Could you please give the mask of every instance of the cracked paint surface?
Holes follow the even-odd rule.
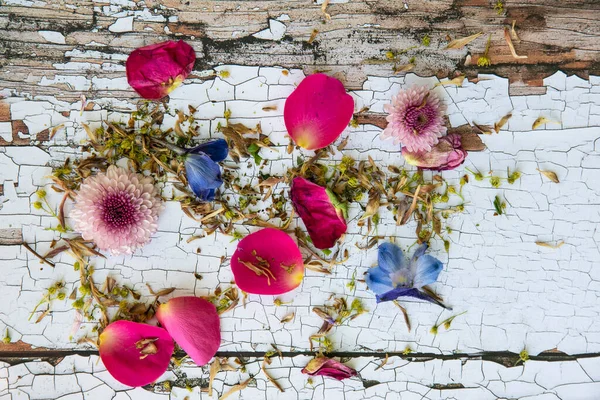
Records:
[[[600,196],[600,141],[600,76],[585,80],[558,72],[545,80],[545,94],[510,97],[507,79],[480,75],[478,84],[465,82],[463,87],[439,86],[434,89],[446,103],[452,126],[469,123],[492,124],[510,111],[514,115],[499,134],[482,136],[489,150],[469,154],[465,165],[442,175],[456,186],[466,167],[506,177],[506,169],[521,171],[523,177],[512,186],[504,182],[499,189],[473,179],[464,189],[465,213],[448,218],[450,250],[447,255],[441,242],[433,242],[430,252],[446,264],[434,288],[454,310],[449,313],[429,304],[405,302],[414,329],[408,333],[401,312],[391,303],[377,304],[362,281],[352,291],[346,285],[355,273],[358,280],[376,261],[376,248],[361,252],[355,244],[366,244],[365,229],[356,225],[362,211],[356,204],[350,209],[349,229],[342,247],[350,250],[350,259],[327,276],[309,270],[300,288],[279,298],[286,304],[276,307],[272,296],[249,295],[247,304],[222,315],[222,351],[269,351],[273,342],[283,351],[308,350],[308,336],[317,332],[323,321],[310,310],[325,303],[331,294],[360,298],[369,312],[334,330],[331,338],[337,351],[402,352],[408,345],[416,352],[443,354],[527,349],[531,355],[553,348],[571,354],[600,352],[600,287],[599,250]],[[19,245],[20,236],[42,253],[47,251],[55,234],[43,228],[56,225],[56,220],[31,206],[38,186],[47,185],[50,166],[80,155],[78,147],[86,137],[82,122],[96,128],[103,119],[126,121],[135,104],[117,97],[91,98],[84,112],[81,103],[4,91],[9,118],[0,123],[0,264],[0,333],[8,329],[11,338],[36,346],[64,349],[85,348],[74,341],[90,332],[92,325],[86,322],[70,339],[74,315],[69,302],[54,301],[51,314],[36,325],[27,317],[48,287],[58,280],[66,282],[68,294],[80,278],[67,254],[58,256],[55,269],[45,265]],[[586,383],[577,390],[597,390],[599,377],[580,365],[584,360],[556,363],[527,362],[527,366],[499,371],[494,363],[431,360],[420,364],[396,360],[397,368],[386,367],[367,378],[386,382],[364,391],[362,384],[315,381],[315,391],[305,397],[306,379],[289,366],[304,366],[307,357],[296,357],[272,374],[291,390],[282,395],[292,398],[317,398],[344,393],[347,398],[393,398],[385,393],[402,391],[405,398],[484,398],[531,396],[541,399],[570,398],[569,385]],[[263,172],[281,175],[303,152],[286,153],[287,137],[282,115],[284,101],[304,76],[301,70],[226,65],[215,68],[217,78],[206,80],[212,71],[198,71],[170,96],[170,109],[196,107],[201,139],[212,137],[226,110],[231,110],[231,121],[253,126],[260,122],[275,148],[261,153],[269,162]],[[131,256],[95,260],[96,282],[109,275],[147,295],[146,283],[154,288],[177,287],[175,295],[209,295],[218,286],[227,287],[233,279],[227,262],[221,264],[221,256],[231,257],[237,243],[228,236],[217,234],[187,243],[188,237],[202,233],[198,223],[183,215],[177,202],[168,202],[159,220],[159,229],[151,243]],[[35,362],[0,369],[0,391],[4,378],[11,395],[21,390],[32,398],[49,398],[27,392],[47,386],[24,382],[65,379],[64,384],[54,383],[62,398],[76,399],[83,392],[98,390],[111,394],[91,398],[151,398],[141,388],[129,392],[117,387],[94,358],[67,357],[64,372],[53,379],[47,363]],[[360,160],[371,156],[380,167],[404,164],[398,148],[379,137],[382,129],[369,125],[349,128],[334,145],[349,137],[344,153]],[[357,111],[366,106],[373,112],[383,112],[383,107],[399,89],[415,84],[436,85],[438,78],[402,77],[368,77],[361,90],[352,91]],[[44,82],[51,86],[69,85],[83,92],[97,87],[116,93],[129,90],[124,78],[101,78],[95,75],[54,77]],[[414,242],[415,223],[397,227],[390,212],[380,209],[381,222],[374,234],[393,237],[405,248]],[[268,398],[277,390],[259,379],[258,388],[244,391],[243,398]],[[428,331],[436,323],[461,311],[468,311],[453,322],[451,329],[434,336]],[[494,217],[493,198],[498,194],[507,200],[506,215]],[[448,383],[449,378],[469,389],[435,391],[427,385]],[[243,162],[241,172],[256,184],[257,167]],[[555,185],[540,175],[536,168],[555,171],[561,182]],[[372,372],[379,361],[361,358],[352,361]],[[532,131],[532,124],[540,115],[556,122]],[[536,246],[535,241],[566,243],[557,250]],[[21,387],[11,375],[11,367],[23,375]],[[227,384],[239,383],[239,374],[227,373]],[[52,141],[48,141],[48,130],[63,123]],[[283,325],[279,319],[295,311],[295,319]],[[540,383],[540,375],[557,373],[548,383]],[[59,197],[48,189],[50,201],[58,205]],[[236,226],[237,231],[248,234],[248,227]],[[221,70],[229,71],[227,78],[218,77]],[[202,275],[202,280],[193,279],[193,272]],[[165,116],[167,126],[176,120]],[[332,160],[342,160],[339,151]],[[275,105],[276,111],[262,110]]]
[[[382,359],[369,357],[358,357],[345,362],[358,371],[360,377],[339,381],[315,376],[310,383],[300,371],[311,358],[305,355],[282,359],[274,358],[268,372],[284,389],[283,394],[266,380],[260,369],[260,363],[254,359],[248,359],[247,372],[231,371],[217,374],[213,384],[213,398],[219,398],[233,386],[255,375],[255,380],[241,392],[229,398],[234,399],[343,399],[348,400],[371,399],[410,399],[429,400],[452,399],[460,400],[471,399],[485,400],[525,398],[531,400],[595,399],[600,388],[600,358],[587,358],[572,362],[547,362],[529,361],[523,366],[507,368],[493,362],[477,360],[437,360],[415,362],[392,356],[381,369]],[[52,399],[71,400],[86,399],[119,400],[188,400],[208,398],[208,369],[186,364],[174,371],[167,372],[158,380],[158,384],[148,390],[141,388],[132,389],[117,383],[106,371],[97,357],[67,356],[54,365],[43,361],[34,361],[13,365],[0,362],[0,399]],[[198,386],[187,388],[178,386],[178,379],[183,377],[196,382]],[[171,393],[166,393],[160,382],[171,381]]]

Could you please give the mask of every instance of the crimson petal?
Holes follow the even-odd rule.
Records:
[[[336,79],[320,73],[306,77],[286,100],[284,111],[284,119],[288,133],[297,145],[309,150],[324,148],[335,141],[349,124],[354,111],[354,100],[346,91],[342,83]]]
[[[128,321],[122,320],[109,324],[100,335],[99,340],[100,344],[99,349],[100,356],[107,370],[115,379],[123,384],[134,387],[146,385],[155,381],[167,370],[174,347],[173,339],[166,330],[155,326]]]
[[[357,375],[357,371],[333,359],[322,356],[317,356],[309,362],[301,372],[313,376],[327,376],[341,381],[341,380],[352,377]]]
[[[221,343],[220,323],[219,316],[214,305],[205,299],[191,296],[184,296],[171,299],[157,308],[156,317],[161,324],[171,335],[176,342],[190,357],[198,366],[206,365],[216,353]]]
[[[339,238],[346,232],[347,226],[346,222],[343,216],[342,210],[335,207],[328,194],[326,189],[301,177],[297,177],[293,179],[290,196],[296,210],[307,228],[310,237],[315,247],[321,249],[326,249],[332,247]]]
[[[292,238],[282,231],[271,228],[266,228],[247,236],[239,242],[231,260],[231,266],[237,286],[242,290],[249,293],[258,294],[276,295],[288,292],[300,285],[304,275],[304,266],[303,259],[298,247]]]
[[[129,56],[126,62],[126,72],[129,85],[145,99],[159,99],[167,95],[183,82],[193,68],[196,57],[193,48],[188,44],[181,40],[177,42],[168,41],[139,48],[133,51]]]

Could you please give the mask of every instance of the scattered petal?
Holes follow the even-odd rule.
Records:
[[[315,247],[319,249],[326,249],[334,246],[336,242],[346,231],[347,225],[343,215],[343,209],[335,207],[328,194],[327,189],[309,181],[302,177],[294,178],[290,192],[290,196],[296,211],[299,215],[307,228],[310,237]]]
[[[552,120],[549,119],[542,116],[538,118],[537,118],[532,125],[532,130],[536,130],[538,128],[542,125],[547,124],[560,124],[560,122]]]
[[[247,236],[239,242],[231,261],[231,267],[236,283],[241,290],[247,293],[276,295],[288,292],[300,285],[304,275],[304,266],[303,259],[298,247],[292,238],[282,231],[272,228],[265,228]]]
[[[99,336],[99,351],[101,359],[109,373],[118,381],[126,385],[134,387],[147,385],[155,381],[167,370],[174,347],[174,342],[166,330],[155,326],[128,321],[122,320],[109,324]]]
[[[126,62],[126,72],[129,85],[133,88],[143,97],[147,99],[159,99],[167,95],[183,82],[194,66],[196,56],[192,47],[181,40],[177,42],[168,41],[143,47],[135,50],[130,54]]]
[[[199,366],[206,365],[216,353],[221,343],[220,322],[216,307],[205,299],[191,296],[172,298],[167,302],[160,305],[156,311],[156,317],[161,324],[171,335],[177,343],[191,358]]]
[[[556,183],[560,183],[560,182],[556,173],[552,172],[552,171],[536,169],[538,171],[553,182]]]
[[[507,27],[505,27],[504,32],[504,36],[507,43],[510,49],[511,55],[512,53],[513,58],[518,59],[526,59],[529,57],[525,56],[521,56],[517,54],[511,39],[510,33]]]
[[[453,169],[461,165],[465,160],[467,153],[462,147],[461,135],[453,133],[439,139],[439,141],[429,152],[410,152],[405,146],[402,150],[402,154],[408,164],[424,169],[440,171]]]
[[[494,124],[494,129],[496,133],[499,133],[501,129],[508,121],[512,116],[512,113],[509,113],[500,119],[498,122]]]
[[[306,77],[286,100],[284,111],[284,119],[288,133],[297,145],[308,150],[313,150],[323,148],[334,142],[347,127],[352,117],[354,110],[354,100],[346,91],[342,83],[334,78],[320,73]]]
[[[333,378],[340,381],[347,378],[353,377],[358,375],[355,370],[333,359],[322,356],[317,356],[308,363],[305,368],[302,369],[301,373],[313,376],[325,376]]]
[[[482,35],[483,35],[483,31],[466,37],[452,40],[446,47],[445,49],[459,49],[463,47],[468,44]]]

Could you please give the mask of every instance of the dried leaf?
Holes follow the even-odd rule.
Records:
[[[324,15],[324,16],[327,20],[331,20],[331,16],[327,13],[327,8],[329,4],[330,0],[324,0],[321,7],[321,11]]]
[[[159,292],[154,292],[150,285],[147,282],[146,285],[148,288],[151,294],[157,297],[157,298],[163,296],[167,295],[173,292],[176,288],[174,287],[164,289],[157,291]]]
[[[292,321],[295,316],[295,314],[293,311],[292,313],[285,316],[279,321],[283,324],[284,324],[288,322]]]
[[[463,47],[468,44],[482,35],[483,35],[483,32],[480,32],[473,35],[453,40],[449,43],[448,44],[445,49],[459,49]]]
[[[466,76],[465,75],[461,75],[459,76],[454,78],[450,80],[437,83],[434,87],[441,86],[458,86],[458,87],[462,86]]]
[[[212,397],[213,382],[215,378],[217,373],[221,370],[221,364],[218,358],[215,358],[211,364],[210,367],[209,381],[208,390],[208,397]]]
[[[310,44],[314,41],[317,36],[319,32],[317,29],[313,29],[313,30],[310,37],[307,42],[309,44]]]
[[[309,270],[329,275],[332,272],[321,263],[317,261],[312,261],[308,263],[305,263],[305,268],[309,269]]]
[[[557,173],[551,172],[553,171],[543,170],[537,169],[540,173],[555,183],[560,183],[560,182],[556,174]]]
[[[511,31],[511,35],[512,39],[518,43],[520,42],[520,39],[516,32],[515,28],[516,22],[516,20],[513,20],[512,25]]]
[[[375,370],[376,371],[380,369],[387,364],[389,357],[389,356],[386,352],[385,358],[382,362]]]
[[[59,124],[61,125],[55,126],[55,127],[51,129],[49,137],[49,138],[51,141],[58,132],[60,130],[66,126],[63,124]]]
[[[35,324],[39,323],[40,322],[49,314],[50,310],[49,308],[48,308],[40,314],[40,316],[36,319]]]
[[[509,30],[506,26],[504,32],[504,36],[507,43],[510,49],[513,58],[518,59],[526,59],[529,57],[525,56],[520,56],[517,54],[513,44],[512,41]]]
[[[563,241],[561,241],[555,244],[551,244],[546,242],[536,241],[535,244],[541,247],[544,247],[553,249],[557,249],[564,245],[566,243]]]
[[[277,110],[277,106],[275,105],[271,106],[266,106],[261,109],[264,111],[275,111]]]
[[[416,64],[410,63],[409,64],[401,65],[394,65],[393,70],[394,73],[397,74],[408,72],[414,69],[415,65]]]
[[[280,385],[274,378],[270,376],[265,367],[265,363],[266,363],[268,358],[266,356],[263,360],[261,367],[261,369],[267,378],[280,392],[284,392],[284,390]]]
[[[547,124],[560,124],[560,122],[548,119],[542,116],[540,116],[540,117],[536,119],[534,123],[532,125],[532,130],[534,130],[538,128],[542,125]]]
[[[98,139],[96,135],[88,125],[84,123],[81,123],[81,124],[89,138],[92,143],[94,144],[98,143]]]
[[[229,391],[219,398],[219,400],[224,400],[233,394],[242,390],[246,388],[253,378],[251,378],[253,377],[249,378],[245,381],[239,384],[233,386]]]
[[[501,129],[508,121],[512,116],[512,113],[509,113],[503,117],[496,123],[494,125],[494,129],[496,133],[500,133],[499,132]]]
[[[400,225],[402,225],[406,224],[417,207],[418,196],[422,185],[418,185],[415,192],[413,196],[413,200],[411,205],[407,212],[404,215],[401,220]]]
[[[483,134],[492,134],[492,131],[494,128],[488,125],[480,125],[474,122],[473,121],[473,125]]]
[[[342,151],[347,145],[349,140],[349,136],[348,136],[337,146],[337,150],[340,151]]]

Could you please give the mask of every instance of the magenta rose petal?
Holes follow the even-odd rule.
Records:
[[[312,241],[315,247],[321,249],[326,249],[332,247],[339,238],[346,232],[347,226],[342,210],[335,207],[328,194],[326,189],[301,177],[296,177],[293,181],[290,193],[290,196],[295,208],[305,225]]]
[[[352,377],[357,375],[357,371],[333,359],[322,356],[317,356],[309,362],[301,372],[313,376],[327,376],[341,381],[341,380]]]
[[[221,343],[220,323],[219,316],[214,305],[205,299],[191,296],[184,296],[171,299],[157,308],[156,317],[162,326],[166,329],[176,342],[190,357],[198,366],[206,365],[216,353]]]
[[[126,72],[129,85],[145,99],[159,99],[167,95],[183,82],[193,68],[196,57],[194,50],[190,45],[181,40],[177,42],[168,41],[139,48],[133,51],[129,56],[126,62]]]
[[[354,112],[354,100],[346,91],[342,83],[336,79],[320,73],[306,77],[286,100],[284,111],[285,124],[289,135],[297,145],[308,150],[313,150],[323,148],[334,142],[341,134],[348,125]]]
[[[462,164],[467,156],[467,152],[462,147],[461,134],[453,133],[439,139],[439,141],[430,151],[422,152],[410,152],[406,147],[402,149],[402,154],[408,164],[418,167],[422,169],[441,171],[454,169]]]
[[[304,276],[304,265],[302,256],[296,243],[290,236],[279,230],[271,228],[266,228],[246,236],[240,241],[231,259],[231,266],[237,286],[246,293],[273,295],[283,294],[292,290],[299,286]]]
[[[125,385],[134,387],[146,385],[156,381],[167,369],[174,349],[174,344],[173,340],[166,330],[155,326],[122,320],[109,324],[100,335],[99,340],[100,344],[99,351],[101,359],[109,373],[118,381]]]

